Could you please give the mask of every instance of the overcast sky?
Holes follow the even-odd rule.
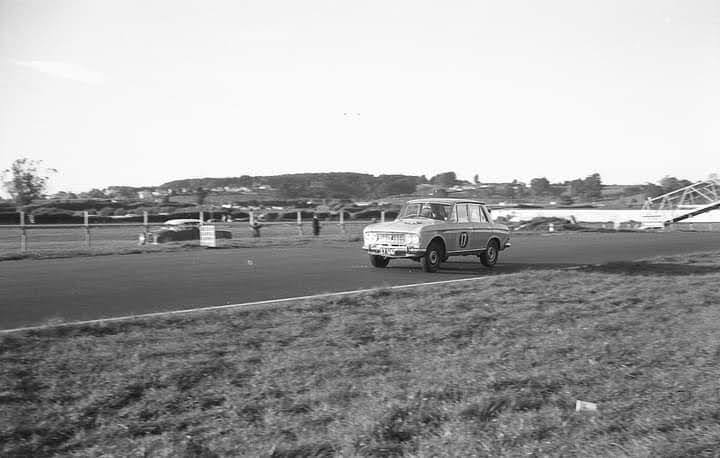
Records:
[[[52,190],[82,191],[114,185],[157,185],[173,179],[325,171],[425,174],[455,170],[461,178],[496,181],[547,176],[552,182],[600,173],[607,184],[655,181],[668,174],[696,180],[720,170],[720,1],[623,0],[467,1],[381,0],[256,0],[214,1],[162,0],[0,0],[0,170],[19,157],[38,159],[59,170],[52,180]]]

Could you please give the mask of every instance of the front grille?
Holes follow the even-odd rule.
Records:
[[[377,239],[378,243],[384,243],[394,245],[405,245],[405,234],[399,233],[377,233]]]

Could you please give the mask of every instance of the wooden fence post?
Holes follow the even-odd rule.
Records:
[[[298,233],[301,237],[303,235],[302,220],[302,213],[301,211],[297,211],[297,223]]]
[[[339,220],[340,228],[342,233],[345,233],[344,214],[344,208],[341,208],[340,211],[340,216]]]
[[[201,210],[199,213],[200,226],[201,224],[202,226],[204,219],[204,212]]]
[[[27,234],[25,226],[25,213],[24,211],[20,211],[20,222],[21,230],[20,251],[24,253],[27,249]]]
[[[143,218],[144,238],[145,242],[147,243],[149,235],[149,230],[148,213],[147,211],[143,211]]]
[[[89,250],[91,247],[91,236],[89,222],[89,216],[88,211],[84,211],[84,223],[86,239],[86,245]]]

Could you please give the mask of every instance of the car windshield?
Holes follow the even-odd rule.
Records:
[[[405,205],[401,211],[399,218],[428,218],[441,221],[445,221],[451,212],[452,206],[447,204],[431,203],[426,202],[422,203],[410,203]]]

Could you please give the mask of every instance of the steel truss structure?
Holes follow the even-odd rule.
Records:
[[[648,198],[642,208],[646,212],[645,217],[653,220],[657,223],[661,223],[665,226],[715,209],[720,208],[720,179],[716,178],[707,179],[654,198]]]

